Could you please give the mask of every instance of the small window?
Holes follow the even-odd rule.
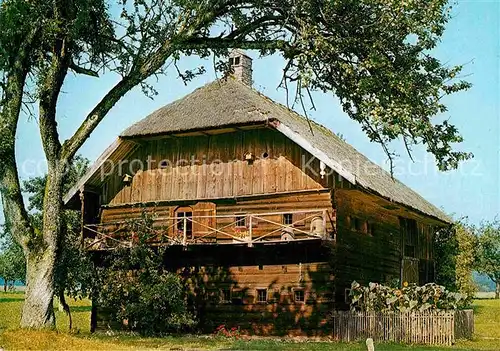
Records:
[[[300,289],[296,289],[295,291],[294,289],[294,301],[297,302],[301,303],[305,302],[305,295],[304,290]]]
[[[192,232],[192,212],[177,211],[176,215],[176,222],[177,230],[181,232],[184,232],[184,225],[186,225],[186,234],[191,236]]]
[[[237,288],[238,289],[232,289],[231,294],[231,302],[236,305],[242,305],[243,303],[243,292],[241,289]]]
[[[235,57],[234,60],[234,65],[239,65],[240,63],[240,57]]]
[[[234,64],[234,58],[230,57],[232,58],[229,58],[229,64],[232,65]]]
[[[405,256],[410,257],[415,257],[415,246],[406,244],[408,245],[405,245],[405,253],[404,251]]]
[[[267,291],[267,289],[263,288],[261,289],[256,289],[257,293],[257,303],[267,303],[268,296]]]
[[[367,232],[368,234],[373,236],[375,232],[375,224],[370,222],[367,222],[366,227],[367,225]]]
[[[351,230],[356,231],[361,231],[362,229],[362,224],[360,219],[356,217],[350,217],[350,222]]]
[[[231,303],[231,290],[229,289],[221,289],[221,293],[220,295],[221,299],[221,303]]]
[[[292,225],[293,223],[293,215],[290,213],[285,213],[287,214],[283,214],[283,224],[288,225]]]
[[[244,215],[237,215],[235,218],[235,226],[238,227],[246,227],[246,216]]]
[[[345,288],[344,293],[344,302],[349,305],[351,302],[351,295],[350,297],[351,289],[349,288]]]

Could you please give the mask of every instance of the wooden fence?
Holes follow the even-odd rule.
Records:
[[[364,312],[334,311],[332,316],[333,332],[334,338],[341,341],[357,341],[371,338],[375,341],[379,341],[414,344],[452,345],[456,339],[465,338],[471,338],[473,333],[473,310],[468,310],[459,311],[407,312],[392,312],[386,313]]]

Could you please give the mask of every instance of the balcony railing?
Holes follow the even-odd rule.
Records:
[[[219,244],[246,244],[251,247],[255,244],[288,241],[311,240],[324,240],[333,239],[335,217],[333,211],[326,209],[314,209],[297,211],[256,213],[193,216],[185,213],[179,214],[174,217],[155,217],[149,221],[141,219],[90,225],[84,225],[84,239],[86,248],[92,250],[107,250],[125,246],[130,248],[137,239],[137,231],[148,232],[150,238],[149,242],[153,245],[182,245]]]

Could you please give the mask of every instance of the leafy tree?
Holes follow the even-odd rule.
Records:
[[[445,228],[441,228],[434,236],[434,242],[435,272],[435,282],[440,285],[442,285],[453,291],[457,291],[456,272],[456,261],[458,250],[458,243],[456,233],[455,226],[450,226]]]
[[[327,91],[339,97],[344,109],[352,119],[358,121],[371,140],[381,144],[391,160],[394,156],[388,144],[398,138],[403,140],[410,152],[412,144],[421,143],[434,155],[440,169],[451,169],[472,155],[453,150],[453,144],[463,140],[455,127],[447,121],[439,123],[432,120],[435,115],[446,111],[441,97],[469,88],[469,83],[457,79],[462,67],[446,67],[430,54],[442,35],[451,10],[446,0],[419,0],[402,2],[398,0],[323,1],[309,0],[122,0],[114,7],[106,0],[58,0],[48,1],[2,0],[0,8],[0,186],[5,216],[10,222],[13,235],[26,254],[28,282],[21,326],[34,328],[53,327],[54,270],[60,258],[58,244],[63,238],[62,204],[64,176],[70,160],[110,110],[128,91],[139,85],[149,95],[155,91],[145,80],[153,75],[163,73],[166,65],[178,62],[182,56],[223,57],[232,48],[255,49],[264,55],[280,52],[286,60],[282,84],[287,89],[290,82],[295,83],[296,96],[300,101],[310,88]],[[40,230],[34,230],[22,197],[15,156],[16,129],[25,97],[38,103],[39,129],[48,166]],[[57,104],[62,86],[69,72],[96,77],[103,72],[119,75],[118,81],[94,107],[69,139],[61,142],[57,127]],[[201,66],[178,74],[186,81],[205,71]],[[220,61],[215,66],[227,72],[227,65]]]
[[[459,222],[455,224],[456,237],[458,245],[457,248],[458,248],[456,256],[456,285],[458,291],[470,297],[473,297],[477,291],[477,286],[473,278],[473,274],[476,258],[477,239],[474,228],[473,226]]]
[[[496,299],[500,298],[500,219],[495,219],[494,221],[482,223],[478,229],[479,250],[477,264],[477,270],[481,273],[485,274],[496,284],[495,293],[495,297]]]
[[[473,297],[477,289],[473,277],[473,273],[475,265],[477,241],[474,227],[462,220],[458,221],[448,228],[443,228],[436,233],[434,243],[436,262],[436,282],[441,285],[445,286],[452,291],[457,291],[469,297]]]

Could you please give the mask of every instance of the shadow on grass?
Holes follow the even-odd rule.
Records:
[[[0,303],[5,303],[16,302],[23,301],[24,299],[24,297],[5,297],[7,298],[0,297]]]
[[[91,312],[92,307],[90,306],[70,306],[70,309],[72,313],[89,312]]]

